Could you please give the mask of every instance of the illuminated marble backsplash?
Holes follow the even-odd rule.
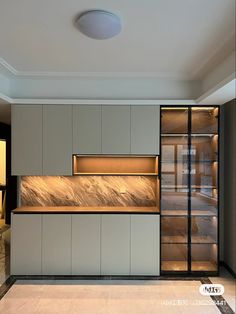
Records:
[[[21,206],[132,206],[141,206],[149,207],[156,206],[156,177],[140,176],[75,176],[71,177],[59,176],[24,176],[21,181]]]

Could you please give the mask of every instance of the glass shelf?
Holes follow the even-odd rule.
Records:
[[[187,243],[188,237],[188,225],[187,218],[183,217],[164,217],[162,218],[161,227],[161,239],[162,243]]]
[[[188,107],[177,107],[179,108],[173,107],[167,107],[162,109],[161,113],[162,125],[162,134],[171,133],[188,133]]]
[[[217,133],[218,131],[218,108],[216,107],[193,107],[192,110],[191,115],[192,119],[191,123],[192,127],[192,133]]]
[[[188,267],[187,258],[187,244],[162,244],[162,248],[161,257],[162,261],[161,262],[161,267],[162,271],[187,271]]]
[[[217,269],[217,244],[192,244],[191,247],[191,270],[194,271],[216,271]]]

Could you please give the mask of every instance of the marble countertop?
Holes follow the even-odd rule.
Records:
[[[19,207],[12,211],[15,214],[63,214],[67,213],[72,214],[83,214],[102,213],[107,214],[111,213],[111,214],[115,213],[128,214],[159,214],[159,209],[156,207],[101,207],[88,207],[70,206],[66,206],[44,207],[34,207],[28,206],[30,207]]]

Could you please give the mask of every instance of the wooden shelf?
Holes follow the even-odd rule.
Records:
[[[217,266],[215,262],[209,261],[192,261],[191,266],[191,270],[194,271],[215,271],[217,270]]]
[[[110,175],[143,176],[158,176],[158,156],[119,156],[101,155],[91,156],[73,155],[73,175]]]
[[[188,265],[187,266],[187,261],[162,261],[161,264],[161,270],[164,271],[187,271]]]
[[[158,176],[158,173],[122,173],[116,172],[112,173],[108,172],[110,173],[103,172],[99,173],[99,172],[94,173],[92,172],[75,172],[74,175],[109,175],[113,176],[111,175],[128,176]]]

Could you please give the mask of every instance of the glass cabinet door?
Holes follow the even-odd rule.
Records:
[[[162,120],[161,125],[162,130],[161,141],[161,222],[161,254],[162,258],[161,263],[161,267],[162,271],[170,272],[177,271],[188,271],[188,197],[189,193],[188,174],[189,145],[188,144],[188,108],[184,107],[178,108],[170,108],[162,108],[161,113]]]
[[[191,192],[191,265],[191,271],[217,271],[217,262],[218,214],[218,127],[218,108],[210,107],[204,107],[200,108],[191,108],[191,152],[190,156],[191,160],[191,184],[190,188]]]
[[[162,208],[162,215],[187,215],[188,201],[188,135],[179,136],[167,135],[162,135],[162,143],[161,150],[162,148],[161,167],[161,180],[162,196],[161,200]]]
[[[161,271],[165,273],[170,272],[216,272],[218,268],[218,159],[218,107],[210,107],[206,106],[202,107],[163,107],[161,109]]]

